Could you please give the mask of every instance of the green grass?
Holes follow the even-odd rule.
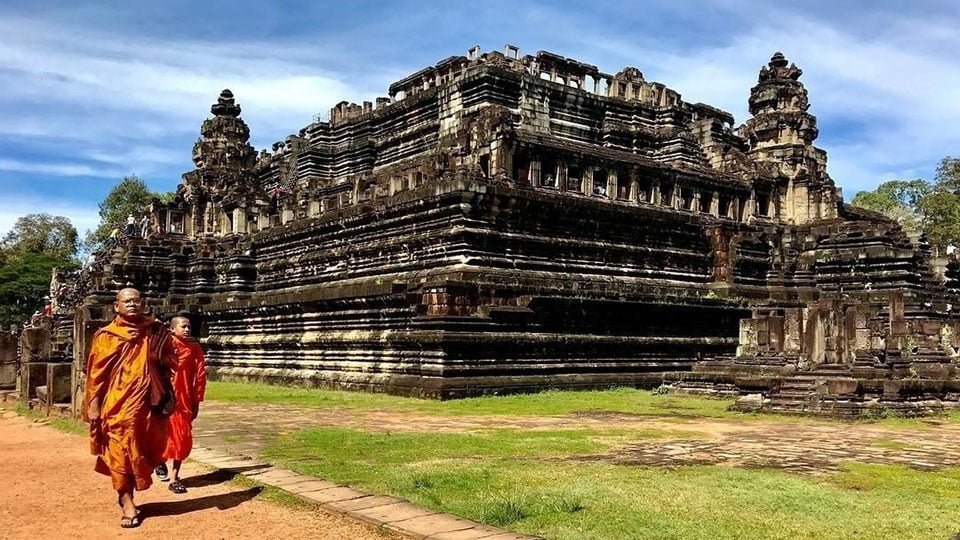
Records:
[[[271,486],[267,486],[241,475],[236,475],[230,481],[231,484],[242,488],[252,488],[256,487],[261,489],[255,498],[261,500],[274,503],[289,508],[297,510],[314,510],[318,505],[306,501],[284,490]]]
[[[89,433],[87,424],[78,419],[67,417],[52,416],[48,417],[23,405],[17,405],[16,413],[24,417],[32,419],[34,422],[43,423],[64,432],[82,435],[86,435]]]
[[[843,419],[762,413],[746,413],[728,410],[735,400],[664,394],[624,387],[603,391],[547,391],[535,394],[481,397],[447,401],[427,400],[372,393],[278,386],[255,383],[240,383],[216,381],[208,384],[206,399],[237,403],[264,403],[326,408],[392,411],[421,414],[454,416],[463,415],[488,416],[506,415],[525,416],[550,416],[574,414],[612,413],[662,417],[666,420],[684,421],[699,418],[731,419],[748,422],[771,422],[797,424],[851,422]],[[893,428],[930,430],[943,423],[960,423],[960,410],[953,410],[942,415],[921,418],[883,417],[876,418],[866,417],[856,421]]]
[[[446,401],[426,400],[379,394],[226,382],[211,382],[207,388],[207,399],[239,403],[271,403],[326,408],[348,408],[362,410],[395,410],[420,414],[451,415],[556,415],[597,412],[680,417],[743,418],[756,416],[727,410],[734,400],[662,395],[631,388],[620,388],[604,391],[548,391],[535,394],[492,396]]]
[[[869,444],[876,447],[894,450],[904,450],[917,448],[916,445],[894,439],[886,438],[878,438],[870,441]]]
[[[817,479],[770,470],[746,470],[714,466],[659,468],[611,465],[598,460],[566,459],[570,456],[596,455],[617,445],[620,438],[637,435],[590,430],[518,431],[504,429],[465,433],[368,433],[346,429],[310,429],[283,437],[265,451],[267,457],[288,468],[371,491],[406,498],[418,504],[498,526],[551,539],[664,538],[793,538],[889,538],[908,539],[945,538],[960,530],[960,468],[931,473],[895,466],[850,464],[839,474]]]

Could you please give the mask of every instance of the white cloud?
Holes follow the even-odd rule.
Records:
[[[210,105],[224,86],[234,90],[257,147],[264,147],[307,124],[313,115],[344,99],[356,101],[372,98],[393,80],[419,70],[423,65],[396,66],[375,58],[394,47],[419,53],[418,42],[465,41],[435,52],[433,60],[461,52],[482,32],[500,35],[521,32],[532,50],[542,48],[597,64],[602,71],[615,72],[625,65],[637,65],[650,80],[657,80],[680,92],[687,101],[701,101],[731,111],[741,123],[747,118],[746,102],[759,70],[774,50],[781,50],[802,68],[813,108],[823,127],[818,144],[829,152],[829,171],[849,196],[892,176],[930,176],[937,160],[960,149],[960,62],[954,53],[960,43],[956,17],[923,6],[886,11],[879,7],[809,4],[794,8],[760,2],[721,1],[702,5],[649,4],[644,10],[603,1],[589,8],[521,5],[505,16],[507,4],[477,9],[450,8],[433,17],[420,13],[403,20],[403,31],[385,30],[397,21],[364,19],[360,29],[340,28],[341,35],[317,32],[293,40],[167,39],[82,28],[78,24],[0,15],[0,117],[0,141],[43,141],[55,162],[31,165],[22,156],[0,153],[0,169],[52,174],[106,171],[122,176],[133,171],[165,189],[190,167],[190,149]],[[649,32],[649,16],[667,14],[671,24],[702,28],[716,24],[717,32],[700,35],[686,27],[665,26]],[[377,64],[361,69],[350,64],[357,57]],[[277,18],[296,16],[276,11]],[[387,14],[407,11],[401,6]]]
[[[100,220],[98,206],[89,206],[79,205],[72,201],[66,201],[54,199],[48,199],[28,198],[15,196],[5,201],[0,210],[0,238],[6,236],[18,219],[28,214],[44,213],[56,216],[62,216],[68,218],[82,238],[87,230],[94,230],[98,225]]]
[[[774,9],[759,5],[749,8],[753,16],[746,27],[730,36],[724,43],[692,44],[687,51],[674,51],[646,38],[584,39],[579,44],[595,56],[615,63],[600,69],[617,70],[616,62],[637,64],[649,79],[657,80],[680,92],[686,101],[701,101],[732,112],[740,124],[748,117],[747,100],[760,68],[775,50],[781,50],[805,72],[801,80],[808,89],[812,112],[823,124],[850,126],[840,131],[823,130],[816,144],[829,151],[828,172],[845,190],[849,199],[856,190],[870,189],[890,177],[930,177],[934,166],[943,156],[958,153],[960,141],[960,58],[954,52],[960,39],[955,25],[940,19],[898,13],[874,14],[896,32],[855,32],[850,21],[837,18],[816,18],[778,6]]]
[[[313,114],[331,106],[347,95],[359,96],[368,94],[315,67],[316,55],[308,56],[305,46],[271,43],[212,43],[200,41],[166,41],[144,38],[132,42],[128,38],[12,18],[0,18],[0,31],[6,38],[0,44],[0,80],[16,81],[20,84],[4,84],[5,92],[0,101],[87,108],[92,111],[107,110],[129,115],[129,135],[134,136],[147,127],[137,122],[145,113],[162,120],[164,129],[196,130],[222,88],[231,87],[245,111],[248,122],[266,130],[283,129],[293,131],[309,122]],[[74,130],[81,135],[88,126],[76,125]],[[85,112],[74,109],[73,114]]]
[[[28,173],[36,173],[54,176],[76,176],[109,178],[118,176],[116,169],[106,169],[93,167],[85,164],[67,163],[42,163],[28,162],[4,158],[0,158],[0,171],[4,171]]]

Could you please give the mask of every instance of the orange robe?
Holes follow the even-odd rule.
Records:
[[[97,331],[93,338],[87,366],[86,392],[84,414],[94,396],[100,399],[100,421],[91,424],[91,451],[97,458],[95,469],[98,473],[110,476],[117,491],[145,490],[151,486],[153,468],[161,462],[167,434],[168,419],[151,412],[151,404],[159,401],[157,396],[163,393],[163,380],[176,365],[176,358],[170,334],[153,317],[143,317],[137,324],[117,317],[113,322]],[[130,332],[136,329],[140,334],[134,339]]]
[[[177,357],[177,367],[173,376],[173,385],[176,398],[176,407],[170,417],[170,425],[166,448],[163,454],[164,460],[171,459],[181,461],[188,457],[192,449],[192,423],[199,409],[199,404],[204,398],[206,382],[205,360],[202,348],[197,342],[173,336],[173,342]]]

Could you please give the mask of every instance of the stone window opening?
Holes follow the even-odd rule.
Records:
[[[760,216],[767,217],[769,216],[770,203],[770,199],[769,194],[765,193],[757,193],[756,198],[756,214]]]
[[[569,165],[567,172],[567,190],[569,191],[582,192],[583,176],[583,170],[581,167],[574,165]]]
[[[629,200],[630,184],[630,179],[628,171],[622,169],[617,172],[616,191],[616,196],[617,200]]]
[[[598,169],[594,170],[592,195],[605,197],[607,193],[608,174],[606,169]]]
[[[524,153],[522,153],[513,160],[513,177],[515,182],[519,184],[529,184],[530,164],[529,157]]]
[[[675,209],[674,195],[675,185],[671,183],[664,183],[661,187],[661,204]]]
[[[622,82],[618,82],[617,85],[617,97],[624,98],[626,98],[627,86],[626,84]]]
[[[596,93],[600,95],[607,95],[608,90],[609,86],[608,80],[605,78],[595,79],[594,85]]]
[[[695,210],[694,206],[694,202],[693,189],[688,187],[682,187],[682,185],[679,189],[680,209],[685,210],[691,211]]]
[[[718,202],[718,213],[720,217],[730,218],[731,203],[731,199],[728,195],[724,195],[720,194]]]
[[[551,74],[549,72],[541,71],[539,75],[539,78],[543,80],[550,81],[552,80]]]
[[[184,234],[184,214],[177,212],[168,212],[168,224],[167,231],[176,234]]]
[[[652,183],[649,179],[639,178],[638,181],[638,189],[637,196],[638,202],[648,203],[653,202],[653,196]]]
[[[557,160],[554,158],[547,158],[542,161],[541,171],[540,186],[542,187],[555,189],[558,188],[557,178],[558,166]]]
[[[485,178],[490,178],[490,154],[486,154],[479,157],[479,164],[481,175]]]
[[[505,47],[504,55],[509,59],[516,60],[519,58],[519,48],[513,45],[507,44]]]
[[[711,209],[712,201],[712,193],[704,191],[701,191],[700,195],[699,208],[700,213],[709,213]]]

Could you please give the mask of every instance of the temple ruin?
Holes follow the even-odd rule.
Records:
[[[144,234],[122,238],[56,291],[57,328],[74,336],[76,369],[81,369],[92,331],[110,319],[113,296],[122,285],[139,287],[156,315],[189,312],[201,329],[211,377],[375,391],[441,399],[552,388],[671,387],[688,391],[751,393],[758,409],[854,415],[882,409],[913,415],[941,409],[958,400],[958,263],[933,257],[928,244],[882,216],[847,205],[826,170],[827,153],[813,145],[819,133],[798,68],[777,52],[762,69],[748,96],[751,117],[737,128],[731,114],[702,103],[688,103],[678,93],[629,66],[612,75],[579,61],[542,51],[530,56],[509,45],[504,50],[450,57],[390,85],[387,96],[359,104],[345,101],[266,151],[253,149],[239,103],[228,89],[219,94],[193,148],[193,163],[171,203],[153,202]]]

